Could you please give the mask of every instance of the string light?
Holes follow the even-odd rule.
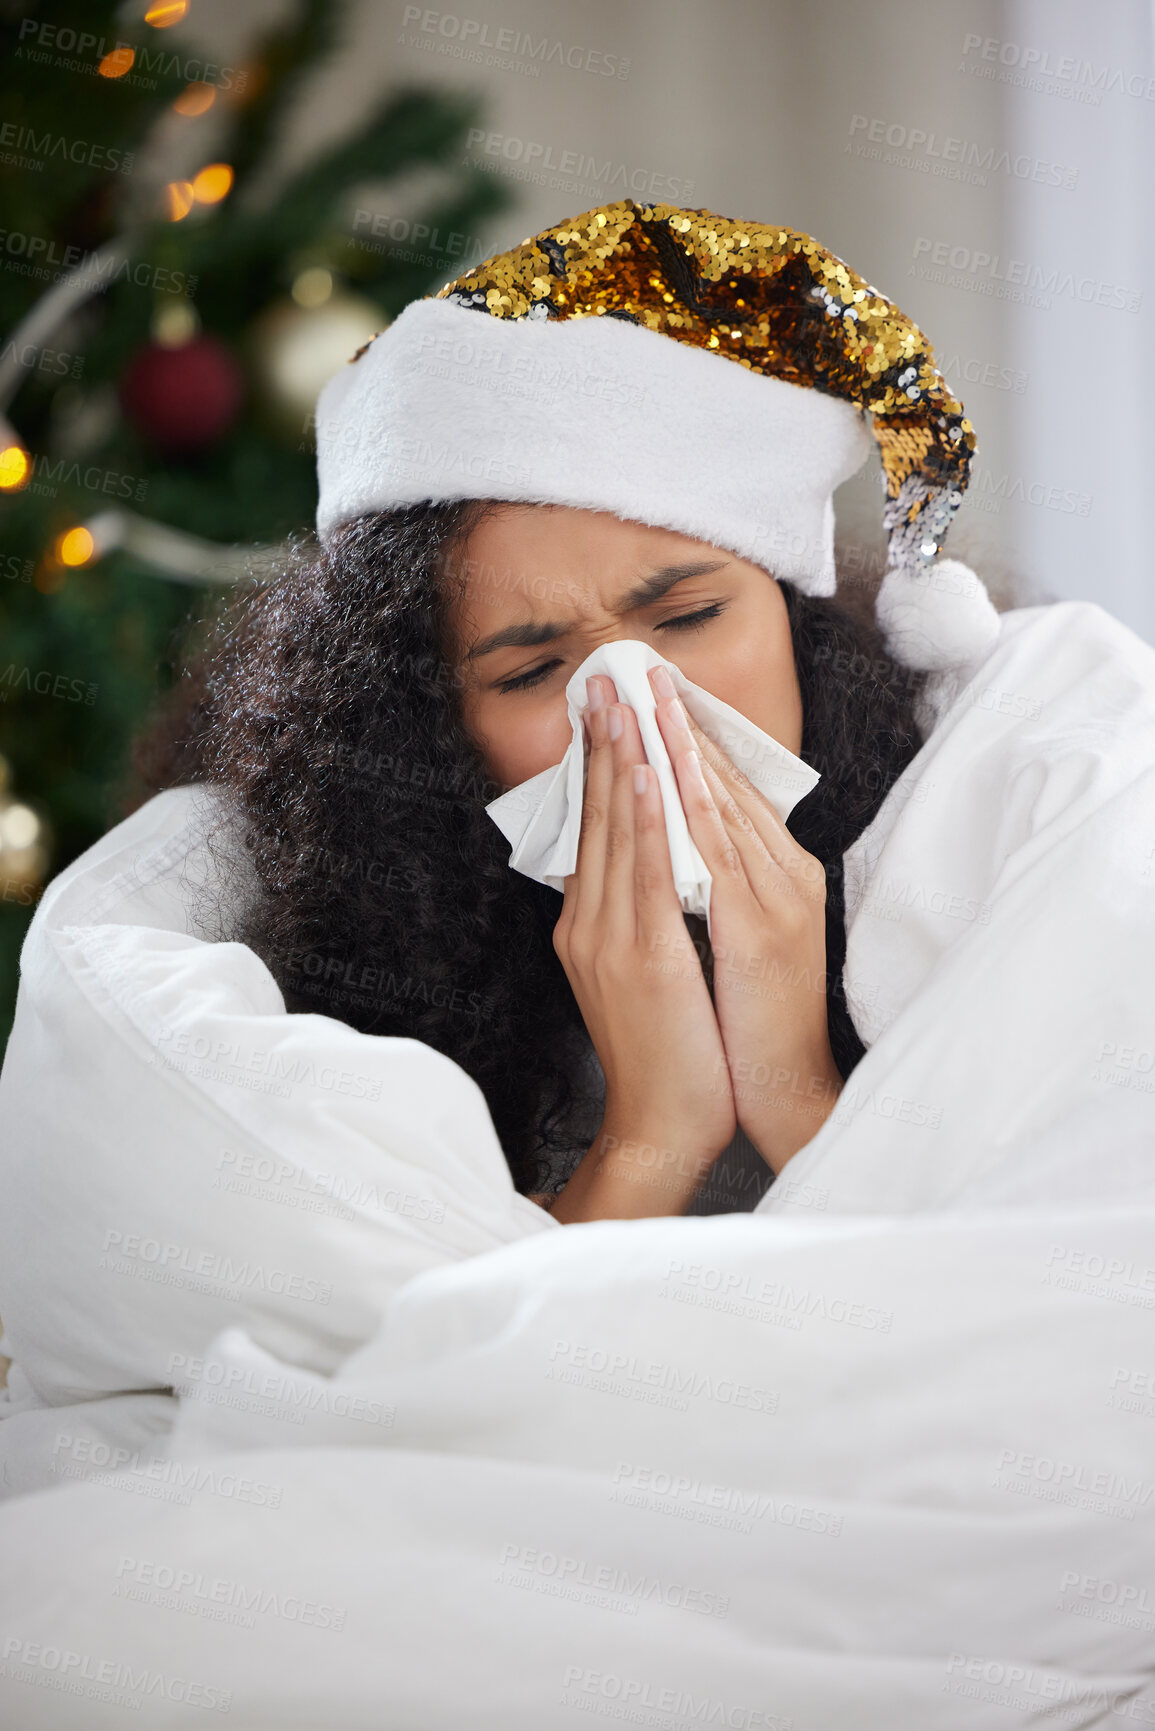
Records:
[[[192,184],[192,193],[195,200],[203,204],[215,204],[224,199],[232,188],[234,177],[234,171],[230,165],[223,163],[215,163],[202,168],[196,176]]]
[[[169,218],[174,222],[183,220],[188,214],[194,203],[193,185],[185,180],[169,183],[166,189],[169,207]]]
[[[134,64],[135,54],[131,47],[121,46],[110,51],[101,61],[98,68],[99,76],[111,79],[117,79],[128,73]]]
[[[78,526],[67,531],[58,538],[55,549],[57,558],[62,565],[73,568],[85,565],[91,560],[95,551],[94,538],[87,528]]]
[[[174,111],[186,117],[197,117],[207,112],[213,105],[216,95],[216,87],[206,82],[194,82],[189,84],[173,104]]]
[[[290,565],[291,547],[288,543],[265,545],[217,543],[121,509],[112,509],[95,514],[84,526],[93,539],[96,559],[119,549],[129,554],[153,575],[188,584],[235,584],[272,581],[280,577]]]
[[[159,29],[169,28],[179,22],[186,16],[188,9],[188,0],[168,0],[168,3],[159,3],[151,5],[145,14],[144,23]]]
[[[13,444],[0,450],[0,489],[10,492],[16,491],[26,485],[31,475],[31,466],[27,452],[21,446]]]

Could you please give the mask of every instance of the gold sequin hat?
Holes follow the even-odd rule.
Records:
[[[936,555],[963,495],[975,446],[973,428],[936,367],[925,336],[898,308],[816,241],[797,231],[672,206],[624,200],[585,212],[493,257],[408,307],[324,387],[317,408],[320,538],[361,515],[423,501],[481,497],[571,505],[671,529],[737,553],[813,595],[835,593],[833,492],[877,447],[881,457],[889,567],[875,609],[892,654],[909,666],[940,670],[974,659],[993,644],[999,622],[982,583],[966,566]]]

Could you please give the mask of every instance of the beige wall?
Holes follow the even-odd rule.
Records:
[[[408,20],[403,0],[359,0],[345,50],[311,85],[294,128],[290,154],[301,159],[395,80],[481,90],[500,154],[480,156],[520,191],[521,204],[483,232],[488,253],[624,191],[586,171],[522,176],[530,148],[620,165],[636,189],[680,203],[802,227],[844,258],[923,326],[979,434],[976,476],[949,545],[972,559],[997,591],[1023,598],[1083,594],[1102,600],[1155,640],[1155,586],[1147,579],[1145,519],[1132,469],[1104,460],[1104,430],[1122,446],[1140,437],[1137,423],[1154,383],[1145,317],[1060,300],[1046,309],[1009,302],[999,275],[1013,258],[1078,272],[1093,240],[1101,278],[1139,285],[1145,261],[1134,235],[1147,224],[1155,103],[1107,91],[1095,105],[1014,83],[1023,55],[1082,56],[1138,76],[1152,72],[1150,0],[1112,0],[1106,9],[1052,0],[676,0],[451,0]],[[629,69],[626,78],[545,62],[537,74],[460,57],[464,20],[496,39],[503,28]],[[879,495],[873,473],[851,482],[839,499],[840,529],[855,540],[879,539]],[[198,19],[215,31],[242,33],[278,10],[270,1],[199,0]],[[421,190],[413,186],[376,189],[364,202],[385,213],[406,213]],[[963,270],[930,272],[935,247],[966,262]],[[936,171],[964,149],[973,158],[964,178]],[[1022,176],[989,164],[1004,150],[1018,151]],[[1112,354],[1115,371],[1091,379],[1098,350]],[[914,131],[932,136],[912,150],[892,147]],[[1137,164],[1120,192],[1120,156]],[[1129,385],[1122,421],[1116,407],[1124,371]]]

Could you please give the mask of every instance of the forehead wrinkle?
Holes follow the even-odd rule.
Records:
[[[659,599],[677,584],[694,576],[715,573],[731,561],[723,560],[686,561],[662,567],[631,586],[619,600],[612,604],[609,611],[619,617]],[[530,647],[554,640],[580,627],[583,615],[579,613],[574,621],[545,620],[541,621],[526,620],[503,628],[482,638],[466,653],[465,660],[472,661],[503,647]]]

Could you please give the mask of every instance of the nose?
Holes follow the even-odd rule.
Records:
[[[608,674],[590,675],[586,685],[589,711],[597,711],[608,703],[616,701],[616,689]],[[649,669],[648,678],[657,703],[677,696],[676,688],[667,669],[660,666]]]

